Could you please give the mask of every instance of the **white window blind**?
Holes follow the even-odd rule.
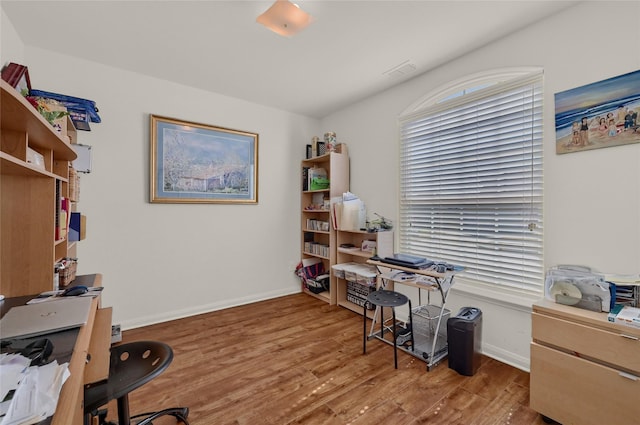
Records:
[[[542,125],[542,73],[512,81],[504,82],[439,103],[401,118],[400,183],[400,213],[399,228],[400,250],[465,266],[464,278],[521,292],[540,294],[543,286]]]

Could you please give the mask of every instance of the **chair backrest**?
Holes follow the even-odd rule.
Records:
[[[110,395],[113,398],[118,398],[145,384],[159,375],[169,366],[173,359],[173,352],[170,346],[164,343],[157,341],[137,341],[123,344],[111,348],[109,380],[117,379],[117,384],[110,386],[114,393]]]

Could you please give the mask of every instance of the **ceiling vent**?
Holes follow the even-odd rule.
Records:
[[[417,68],[414,64],[408,60],[384,72],[383,75],[386,75],[392,78],[398,78],[406,76],[415,72]]]

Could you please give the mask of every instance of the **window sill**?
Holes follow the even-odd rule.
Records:
[[[451,289],[455,293],[474,298],[487,302],[516,310],[520,310],[526,312],[530,312],[533,304],[545,296],[542,292],[538,295],[529,294],[507,288],[499,288],[489,285],[457,277]]]

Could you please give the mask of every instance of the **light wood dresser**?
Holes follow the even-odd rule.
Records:
[[[530,407],[542,414],[545,420],[552,419],[564,425],[640,424],[640,329],[607,322],[607,313],[600,313],[558,304],[547,300],[543,300],[533,305],[530,380]]]

